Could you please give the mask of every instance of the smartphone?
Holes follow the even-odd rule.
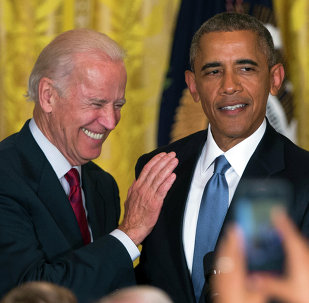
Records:
[[[243,180],[237,189],[233,201],[233,216],[236,223],[240,228],[244,238],[244,246],[248,271],[250,272],[259,271],[270,272],[276,274],[282,274],[284,271],[285,255],[280,236],[271,221],[271,211],[277,207],[288,209],[292,199],[292,187],[287,181],[279,179],[270,180],[260,179],[251,179],[247,180]]]

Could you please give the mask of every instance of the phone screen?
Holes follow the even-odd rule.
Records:
[[[234,218],[237,224],[243,233],[248,272],[257,271],[265,271],[280,274],[284,271],[285,256],[280,236],[274,227],[271,221],[271,211],[276,207],[287,209],[292,197],[292,192],[290,184],[282,180],[246,180],[239,185],[236,192],[233,200]]]

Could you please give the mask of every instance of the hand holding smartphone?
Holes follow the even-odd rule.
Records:
[[[271,180],[251,179],[241,181],[233,199],[233,216],[234,220],[241,230],[244,237],[244,246],[247,263],[248,272],[262,271],[280,274],[284,271],[285,258],[280,236],[274,227],[271,221],[271,212],[276,208],[280,208],[287,209],[292,199],[292,188],[290,184],[284,180],[278,179]]]

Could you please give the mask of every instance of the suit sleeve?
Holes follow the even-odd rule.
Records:
[[[0,213],[0,295],[2,296],[13,287],[24,282],[34,280],[44,280],[68,287],[76,294],[80,302],[90,302],[118,288],[130,285],[135,283],[132,261],[124,246],[114,237],[109,235],[101,236],[92,243],[86,246],[75,245],[73,248],[63,236],[60,229],[41,202],[34,191],[21,178],[17,180],[0,174]]]

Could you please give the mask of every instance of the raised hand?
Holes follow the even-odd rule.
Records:
[[[144,167],[137,180],[134,181],[128,192],[127,199],[125,203],[125,212],[123,221],[118,228],[127,234],[136,245],[139,245],[151,231],[156,223],[163,204],[164,199],[168,191],[176,179],[176,175],[173,171],[179,163],[174,152],[167,153],[161,153],[153,157]]]

